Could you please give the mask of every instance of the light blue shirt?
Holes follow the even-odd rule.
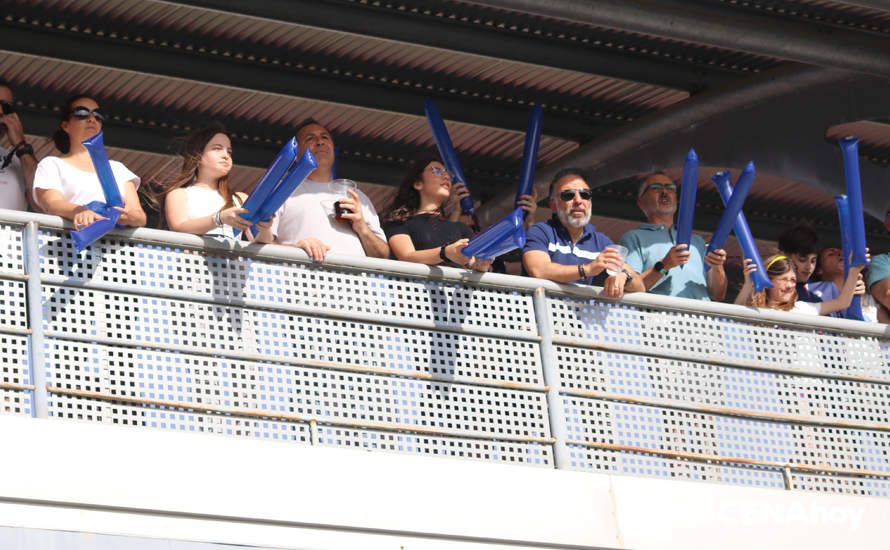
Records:
[[[890,253],[887,253],[875,256],[871,260],[867,276],[867,283],[869,290],[876,283],[886,278],[890,277]]]
[[[687,264],[670,269],[668,275],[661,277],[648,292],[656,294],[704,300],[710,300],[705,274],[704,257],[706,253],[704,240],[699,235],[693,235],[690,246],[691,256]],[[638,229],[627,232],[622,237],[619,243],[628,249],[627,262],[635,270],[640,273],[664,258],[676,242],[676,227],[668,229],[661,225],[644,223]]]

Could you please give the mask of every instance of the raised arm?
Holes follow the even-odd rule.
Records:
[[[734,303],[738,305],[747,305],[754,291],[754,287],[752,277],[753,272],[756,271],[757,267],[753,260],[748,258],[744,258],[743,263],[744,283],[735,300]]]
[[[860,275],[865,266],[855,266],[851,267],[838,297],[837,298],[819,303],[820,309],[819,311],[820,315],[827,315],[844,309],[850,306],[855,292],[859,283]]]
[[[716,301],[721,301],[725,298],[727,287],[727,280],[724,267],[726,256],[726,251],[722,249],[718,249],[711,252],[706,253],[704,260],[705,264],[710,268],[707,273],[706,278],[707,286],[711,300]]]

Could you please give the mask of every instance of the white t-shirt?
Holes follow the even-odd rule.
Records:
[[[330,182],[319,182],[304,180],[278,211],[271,227],[278,243],[292,245],[305,238],[314,237],[331,247],[332,253],[367,256],[359,238],[348,223],[336,220],[331,214],[331,203],[343,197],[330,192]],[[385,242],[386,238],[382,229],[374,206],[364,193],[357,191],[361,201],[364,219],[372,231]]]
[[[186,212],[189,219],[197,218],[214,214],[225,206],[225,200],[219,192],[204,187],[200,187],[192,185],[184,188],[187,202],[186,207]],[[220,236],[232,239],[235,238],[233,228],[227,225],[215,228],[204,234],[208,236]]]
[[[0,208],[6,209],[28,211],[28,206],[25,194],[25,180],[23,171],[20,160],[17,156],[13,155],[10,164],[5,168],[0,168]],[[3,159],[9,154],[10,150],[0,147],[0,166],[2,166]]]
[[[43,159],[38,163],[33,184],[35,201],[37,197],[36,189],[53,189],[61,192],[64,198],[73,204],[84,205],[94,201],[106,202],[104,195],[97,173],[83,171],[58,157],[50,156]],[[118,161],[110,160],[110,166],[122,196],[125,196],[125,183],[132,180],[137,188],[142,180]]]
[[[820,315],[821,306],[820,303],[806,302],[798,300],[795,304],[791,312],[796,313],[808,315]]]

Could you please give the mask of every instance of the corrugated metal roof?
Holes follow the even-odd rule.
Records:
[[[590,74],[395,41],[285,22],[218,11],[199,7],[176,5],[165,2],[146,1],[137,6],[125,0],[94,0],[88,3],[69,0],[46,0],[47,7],[116,18],[122,21],[157,25],[183,34],[183,42],[188,42],[190,34],[206,34],[222,38],[231,38],[274,47],[286,51],[320,53],[393,67],[432,70],[449,76],[473,78],[479,81],[575,95],[595,100],[623,103],[637,108],[654,109],[665,107],[689,97],[688,92]]]
[[[848,136],[856,136],[860,141],[861,145],[886,151],[890,156],[890,124],[884,122],[868,121],[858,121],[849,123],[837,125],[827,129],[826,138],[831,141],[836,141]]]
[[[324,123],[333,134],[370,135],[382,140],[391,140],[432,149],[435,143],[419,104],[419,114],[414,116],[316,100],[129,71],[4,51],[0,57],[0,71],[10,81],[57,91],[61,100],[74,90],[81,90],[102,98],[135,101],[157,108],[175,108],[206,114],[209,119],[222,113],[276,125],[295,126],[309,115]],[[472,151],[474,155],[484,155],[518,160],[522,156],[524,133],[458,122],[448,122],[449,132],[458,151]],[[578,143],[544,135],[541,141],[539,162],[546,163],[552,162],[578,148]]]
[[[535,14],[530,15],[524,14],[520,16],[524,23],[523,32],[548,39],[557,39],[575,43],[580,47],[591,47],[607,50],[628,52],[664,61],[718,68],[745,73],[755,73],[772,67],[779,63],[779,59],[700,44],[685,42],[616,29],[607,28],[589,24],[582,21],[571,21],[546,17]],[[484,7],[480,11],[505,17],[518,15],[513,12],[489,7]]]
[[[668,86],[698,91],[744,81],[745,76],[784,64],[781,59],[573,22],[482,7],[472,2],[413,0],[397,2],[329,1],[319,13],[343,13],[356,18],[376,16],[382,28],[397,20],[390,32],[367,32],[355,25],[340,31],[335,20],[313,19],[314,26],[239,13],[275,13],[275,9],[253,11],[248,3],[207,2],[226,11],[161,0],[20,0],[11,4],[1,24],[18,37],[0,56],[0,74],[40,99],[32,111],[45,116],[51,96],[62,98],[74,90],[84,90],[119,106],[131,130],[164,128],[163,138],[183,132],[169,112],[209,119],[224,116],[243,127],[241,145],[257,144],[255,157],[275,156],[270,143],[308,116],[316,117],[336,135],[354,138],[350,143],[370,146],[368,151],[347,150],[343,156],[362,168],[400,169],[402,156],[435,146],[421,109],[424,95],[452,101],[442,114],[464,120],[447,122],[457,149],[479,164],[473,168],[492,190],[521,156],[524,137],[515,120],[500,123],[543,96],[547,104],[539,165],[556,163],[586,140],[607,136],[624,122],[685,101],[691,94]],[[874,33],[887,33],[890,12],[837,1],[811,0],[711,0],[728,18],[743,11],[758,12],[772,19],[833,25]],[[558,44],[556,51],[601,54],[618,78],[589,73],[583,60],[565,64],[575,70],[524,62],[498,48],[475,49],[491,56],[461,51],[466,45],[416,39],[438,47],[392,39],[418,35],[404,30],[423,23],[442,31],[476,29],[464,36],[517,37],[520,53],[532,54],[543,44]],[[795,210],[833,208],[831,197],[803,184],[761,173],[751,196],[752,204],[794,205]],[[177,157],[149,151],[164,151],[139,135],[128,144],[148,151],[110,148],[112,154],[149,180],[179,165]],[[279,85],[220,77],[219,69],[261,76],[290,71]],[[232,176],[239,188],[249,187],[263,168],[238,166]],[[854,128],[869,148],[890,148],[886,140],[866,126]],[[95,52],[106,45],[132,54],[137,63],[117,62]],[[393,188],[367,185],[379,208],[390,199]],[[289,90],[290,82],[312,82],[316,89],[297,96]],[[188,67],[177,72],[153,69],[159,60]],[[562,125],[559,138],[547,134],[547,117]],[[363,101],[378,90],[388,101]],[[473,114],[454,113],[455,105],[478,110]],[[47,52],[38,48],[42,39],[57,46]],[[146,72],[103,66],[140,67]],[[417,105],[405,105],[404,98],[417,98]],[[292,14],[282,8],[280,19],[290,19]],[[380,179],[390,179],[393,173],[381,170]],[[328,95],[327,84],[342,86]],[[115,145],[114,132],[109,131],[108,144]],[[485,110],[489,106],[497,107],[496,116]]]
[[[854,2],[843,2],[823,0],[759,0],[755,2],[747,0],[721,0],[723,3],[755,10],[764,11],[772,15],[776,15],[802,19],[809,22],[815,22],[885,34],[890,33],[890,5],[883,10],[871,6],[858,4]]]

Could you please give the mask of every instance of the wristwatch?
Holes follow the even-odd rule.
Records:
[[[669,272],[669,270],[665,268],[664,264],[662,261],[658,261],[654,264],[653,269],[656,271],[660,272],[662,276],[667,276]]]
[[[446,255],[446,245],[442,245],[439,250],[439,255],[440,259],[444,262],[449,262],[449,260]]]
[[[626,276],[625,286],[627,286],[633,279],[633,274],[627,269],[622,267],[622,271]]]
[[[29,155],[34,156],[34,150],[32,145],[26,142],[23,142],[17,146],[15,150],[15,153],[18,158],[20,158],[25,155]]]

